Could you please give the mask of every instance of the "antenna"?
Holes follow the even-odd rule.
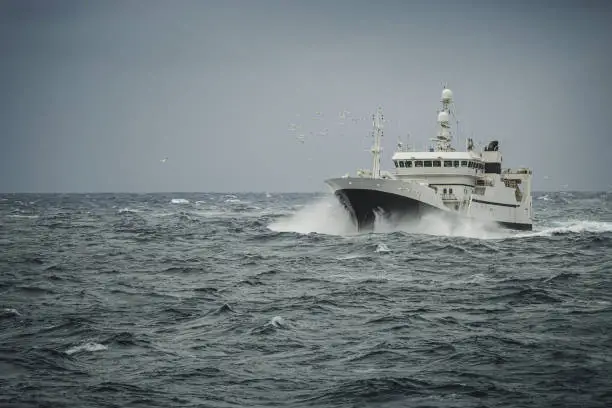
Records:
[[[372,147],[371,151],[373,155],[372,170],[372,178],[376,179],[380,178],[380,154],[382,150],[381,145],[381,139],[383,136],[383,128],[384,118],[381,107],[378,107],[377,112],[372,115],[373,125],[373,130],[374,144]]]
[[[410,144],[410,133],[407,133],[406,140],[406,147],[407,151],[414,151],[414,146]]]

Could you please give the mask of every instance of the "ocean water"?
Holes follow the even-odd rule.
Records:
[[[307,194],[180,194],[0,195],[0,407],[479,407],[612,407],[612,193],[535,193],[535,231],[513,232],[473,223],[452,226],[437,218],[394,228],[379,222],[374,233],[356,234],[344,210],[330,196]]]

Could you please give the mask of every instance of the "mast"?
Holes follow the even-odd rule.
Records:
[[[372,178],[376,179],[380,178],[380,170],[381,150],[382,152],[381,143],[381,139],[383,135],[383,125],[384,117],[382,113],[382,109],[383,108],[379,107],[376,113],[372,115],[373,123],[373,130],[374,144],[372,147],[371,151],[373,155],[372,170]]]
[[[450,123],[450,117],[451,113],[450,108],[452,101],[453,95],[451,90],[445,87],[442,92],[441,102],[442,104],[442,109],[438,111],[437,121],[439,126],[437,137],[430,139],[436,142],[435,151],[455,151],[451,144],[452,137]]]

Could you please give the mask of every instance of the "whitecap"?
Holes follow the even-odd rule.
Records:
[[[268,226],[269,229],[276,232],[295,232],[303,234],[317,233],[342,236],[356,233],[356,229],[348,213],[342,206],[335,197],[329,196],[301,208],[297,205],[292,207],[299,208],[298,211],[289,216],[285,216]]]
[[[379,243],[375,251],[375,252],[380,253],[384,253],[391,252],[391,251],[386,244],[382,243]]]
[[[133,209],[132,209],[125,207],[126,208],[122,208],[117,211],[119,213],[136,213],[141,211]]]
[[[275,327],[279,328],[286,327],[286,323],[284,319],[280,316],[275,316],[270,320],[269,324]]]
[[[603,233],[612,232],[612,222],[589,221],[583,220],[577,220],[575,221],[561,221],[555,222],[553,226],[548,227],[541,230],[528,233],[517,234],[516,237],[551,236],[560,234],[579,233]]]
[[[1,310],[3,311],[1,313],[0,311],[0,316],[21,316],[21,315],[16,309],[12,308],[6,308]]]
[[[88,343],[73,347],[65,351],[66,354],[71,355],[82,351],[91,352],[107,350],[109,348],[108,347],[102,344],[92,342],[88,342]]]

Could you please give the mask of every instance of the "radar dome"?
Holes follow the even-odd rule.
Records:
[[[441,111],[438,115],[438,119],[436,120],[440,123],[450,122],[449,121],[449,115],[446,111]]]
[[[448,102],[452,100],[453,96],[453,94],[451,90],[446,88],[442,91],[442,100],[446,102]]]

